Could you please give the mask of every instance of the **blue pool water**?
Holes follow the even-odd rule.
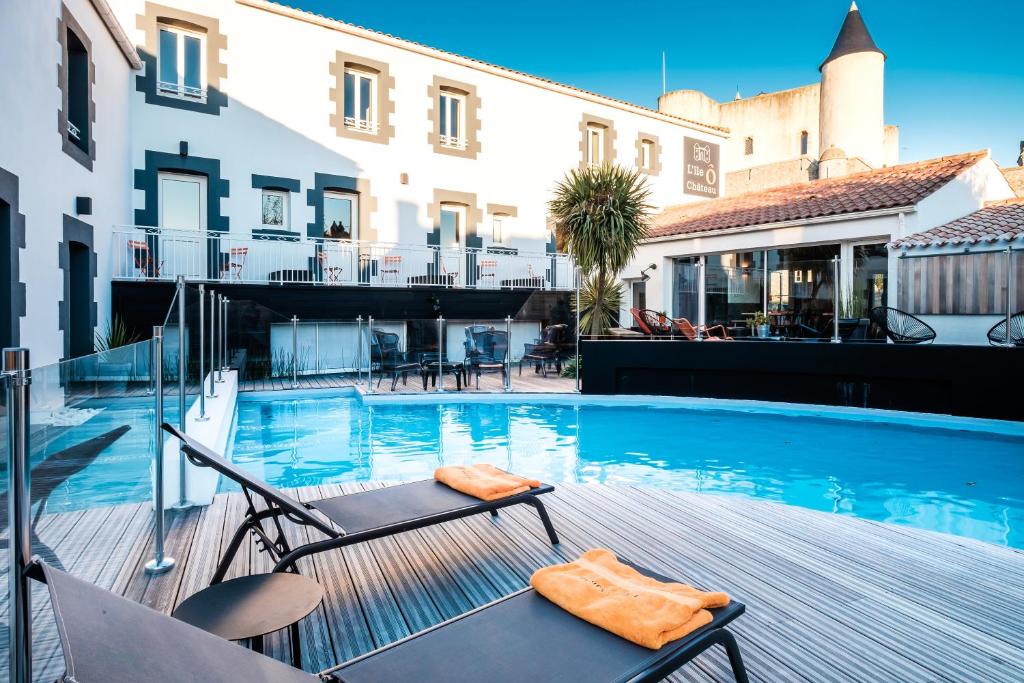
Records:
[[[739,495],[961,535],[999,544],[1024,548],[1024,437],[881,422],[734,410],[685,408],[678,405],[581,405],[550,403],[411,403],[365,404],[351,395],[312,397],[240,397],[232,455],[234,461],[278,487],[376,480],[412,480],[430,477],[438,465],[481,461],[550,482],[594,482],[661,486],[684,491]]]

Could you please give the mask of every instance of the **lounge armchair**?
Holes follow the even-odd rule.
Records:
[[[1015,314],[1010,317],[1010,334],[1009,343],[1015,346],[1024,346],[1024,310]],[[987,334],[990,345],[1002,346],[1007,345],[1007,322],[1005,318],[990,329]]]
[[[899,344],[914,344],[933,341],[936,336],[934,329],[918,318],[908,313],[890,307],[877,307],[872,309],[869,314],[870,320],[881,329],[892,342]]]
[[[537,511],[551,543],[558,544],[558,537],[539,496],[555,489],[547,484],[523,493],[491,501],[484,501],[459,492],[431,479],[301,503],[274,487],[252,476],[165,422],[163,429],[181,441],[182,451],[195,466],[212,468],[241,486],[249,506],[245,516],[228,545],[211,581],[211,585],[222,581],[231,562],[248,533],[252,533],[276,562],[274,571],[296,570],[296,562],[303,557],[373,539],[487,512],[496,517],[501,508],[522,504],[533,506]],[[290,546],[281,525],[282,518],[298,525],[312,527],[328,538],[294,548]],[[258,511],[254,498],[262,499],[264,504]],[[272,522],[268,529],[263,526],[265,519]]]
[[[712,609],[713,622],[655,651],[636,645],[573,616],[528,588],[317,674],[306,673],[36,561],[29,569],[30,577],[47,583],[66,667],[63,680],[79,683],[159,683],[183,681],[268,681],[294,683],[408,681],[458,683],[510,683],[524,681],[654,681],[662,679],[713,645],[725,647],[737,683],[748,682],[738,645],[726,626],[745,611],[743,604],[734,601],[724,608]]]
[[[475,373],[477,389],[479,389],[480,376],[484,372],[501,372],[503,381],[506,379],[506,359],[509,349],[508,338],[505,331],[488,328],[479,332],[472,333],[472,348],[467,341],[467,354],[465,362],[466,379],[467,385],[471,376]],[[467,336],[471,334],[471,330],[467,326]]]
[[[649,336],[667,336],[671,330],[671,326],[667,318],[656,312],[646,309],[631,308],[630,312],[640,331]]]
[[[698,339],[698,332],[702,333],[704,338],[717,341],[720,340],[732,341],[733,339],[728,333],[725,327],[721,324],[711,326],[703,325],[698,328],[685,318],[677,318],[673,319],[669,319],[672,329],[690,341]]]
[[[564,344],[563,340],[567,333],[568,326],[564,324],[546,326],[542,331],[541,336],[535,343],[525,343],[524,353],[519,362],[519,375],[521,376],[524,363],[533,364],[536,372],[542,372],[544,377],[547,377],[547,367],[554,364],[557,375],[561,373],[561,363],[563,359],[560,348]]]

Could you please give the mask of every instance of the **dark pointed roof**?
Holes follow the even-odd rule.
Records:
[[[855,2],[852,2],[850,9],[844,21],[831,51],[828,56],[819,67],[819,71],[828,63],[844,55],[862,52],[877,52],[885,58],[885,54],[874,42],[863,20]]]

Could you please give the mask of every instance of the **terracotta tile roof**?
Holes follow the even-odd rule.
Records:
[[[804,182],[740,195],[670,207],[654,218],[650,238],[688,235],[769,224],[913,205],[936,191],[962,172],[987,156],[988,152],[984,150],[889,167],[853,174],[845,177]]]
[[[510,74],[510,75],[566,89],[613,103],[634,109],[641,113],[652,114],[672,120],[706,129],[728,133],[728,128],[670,114],[574,86],[463,55],[413,41],[380,31],[305,10],[274,0],[236,0],[243,4],[256,8],[271,11],[297,19],[339,29],[348,28],[383,38],[398,41],[407,45],[421,48]]]
[[[981,244],[994,244],[1005,245],[1012,241],[1024,242],[1024,197],[986,203],[984,207],[972,213],[940,226],[916,233],[890,243],[892,249],[911,249],[923,247],[966,246]]]

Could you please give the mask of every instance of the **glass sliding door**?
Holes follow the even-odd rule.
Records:
[[[830,326],[834,313],[834,297],[835,287],[832,258],[839,255],[839,244],[767,250],[768,295],[767,299],[769,319],[775,333],[785,336],[802,337],[828,336],[831,332]]]
[[[844,313],[850,317],[866,318],[870,309],[886,305],[888,277],[888,254],[884,243],[853,245],[853,278],[851,296]]]
[[[748,251],[706,256],[705,290],[706,294],[705,318],[708,325],[722,325],[731,330],[731,334],[744,334],[749,328],[749,322],[754,314],[763,310],[764,284],[764,251]]]

